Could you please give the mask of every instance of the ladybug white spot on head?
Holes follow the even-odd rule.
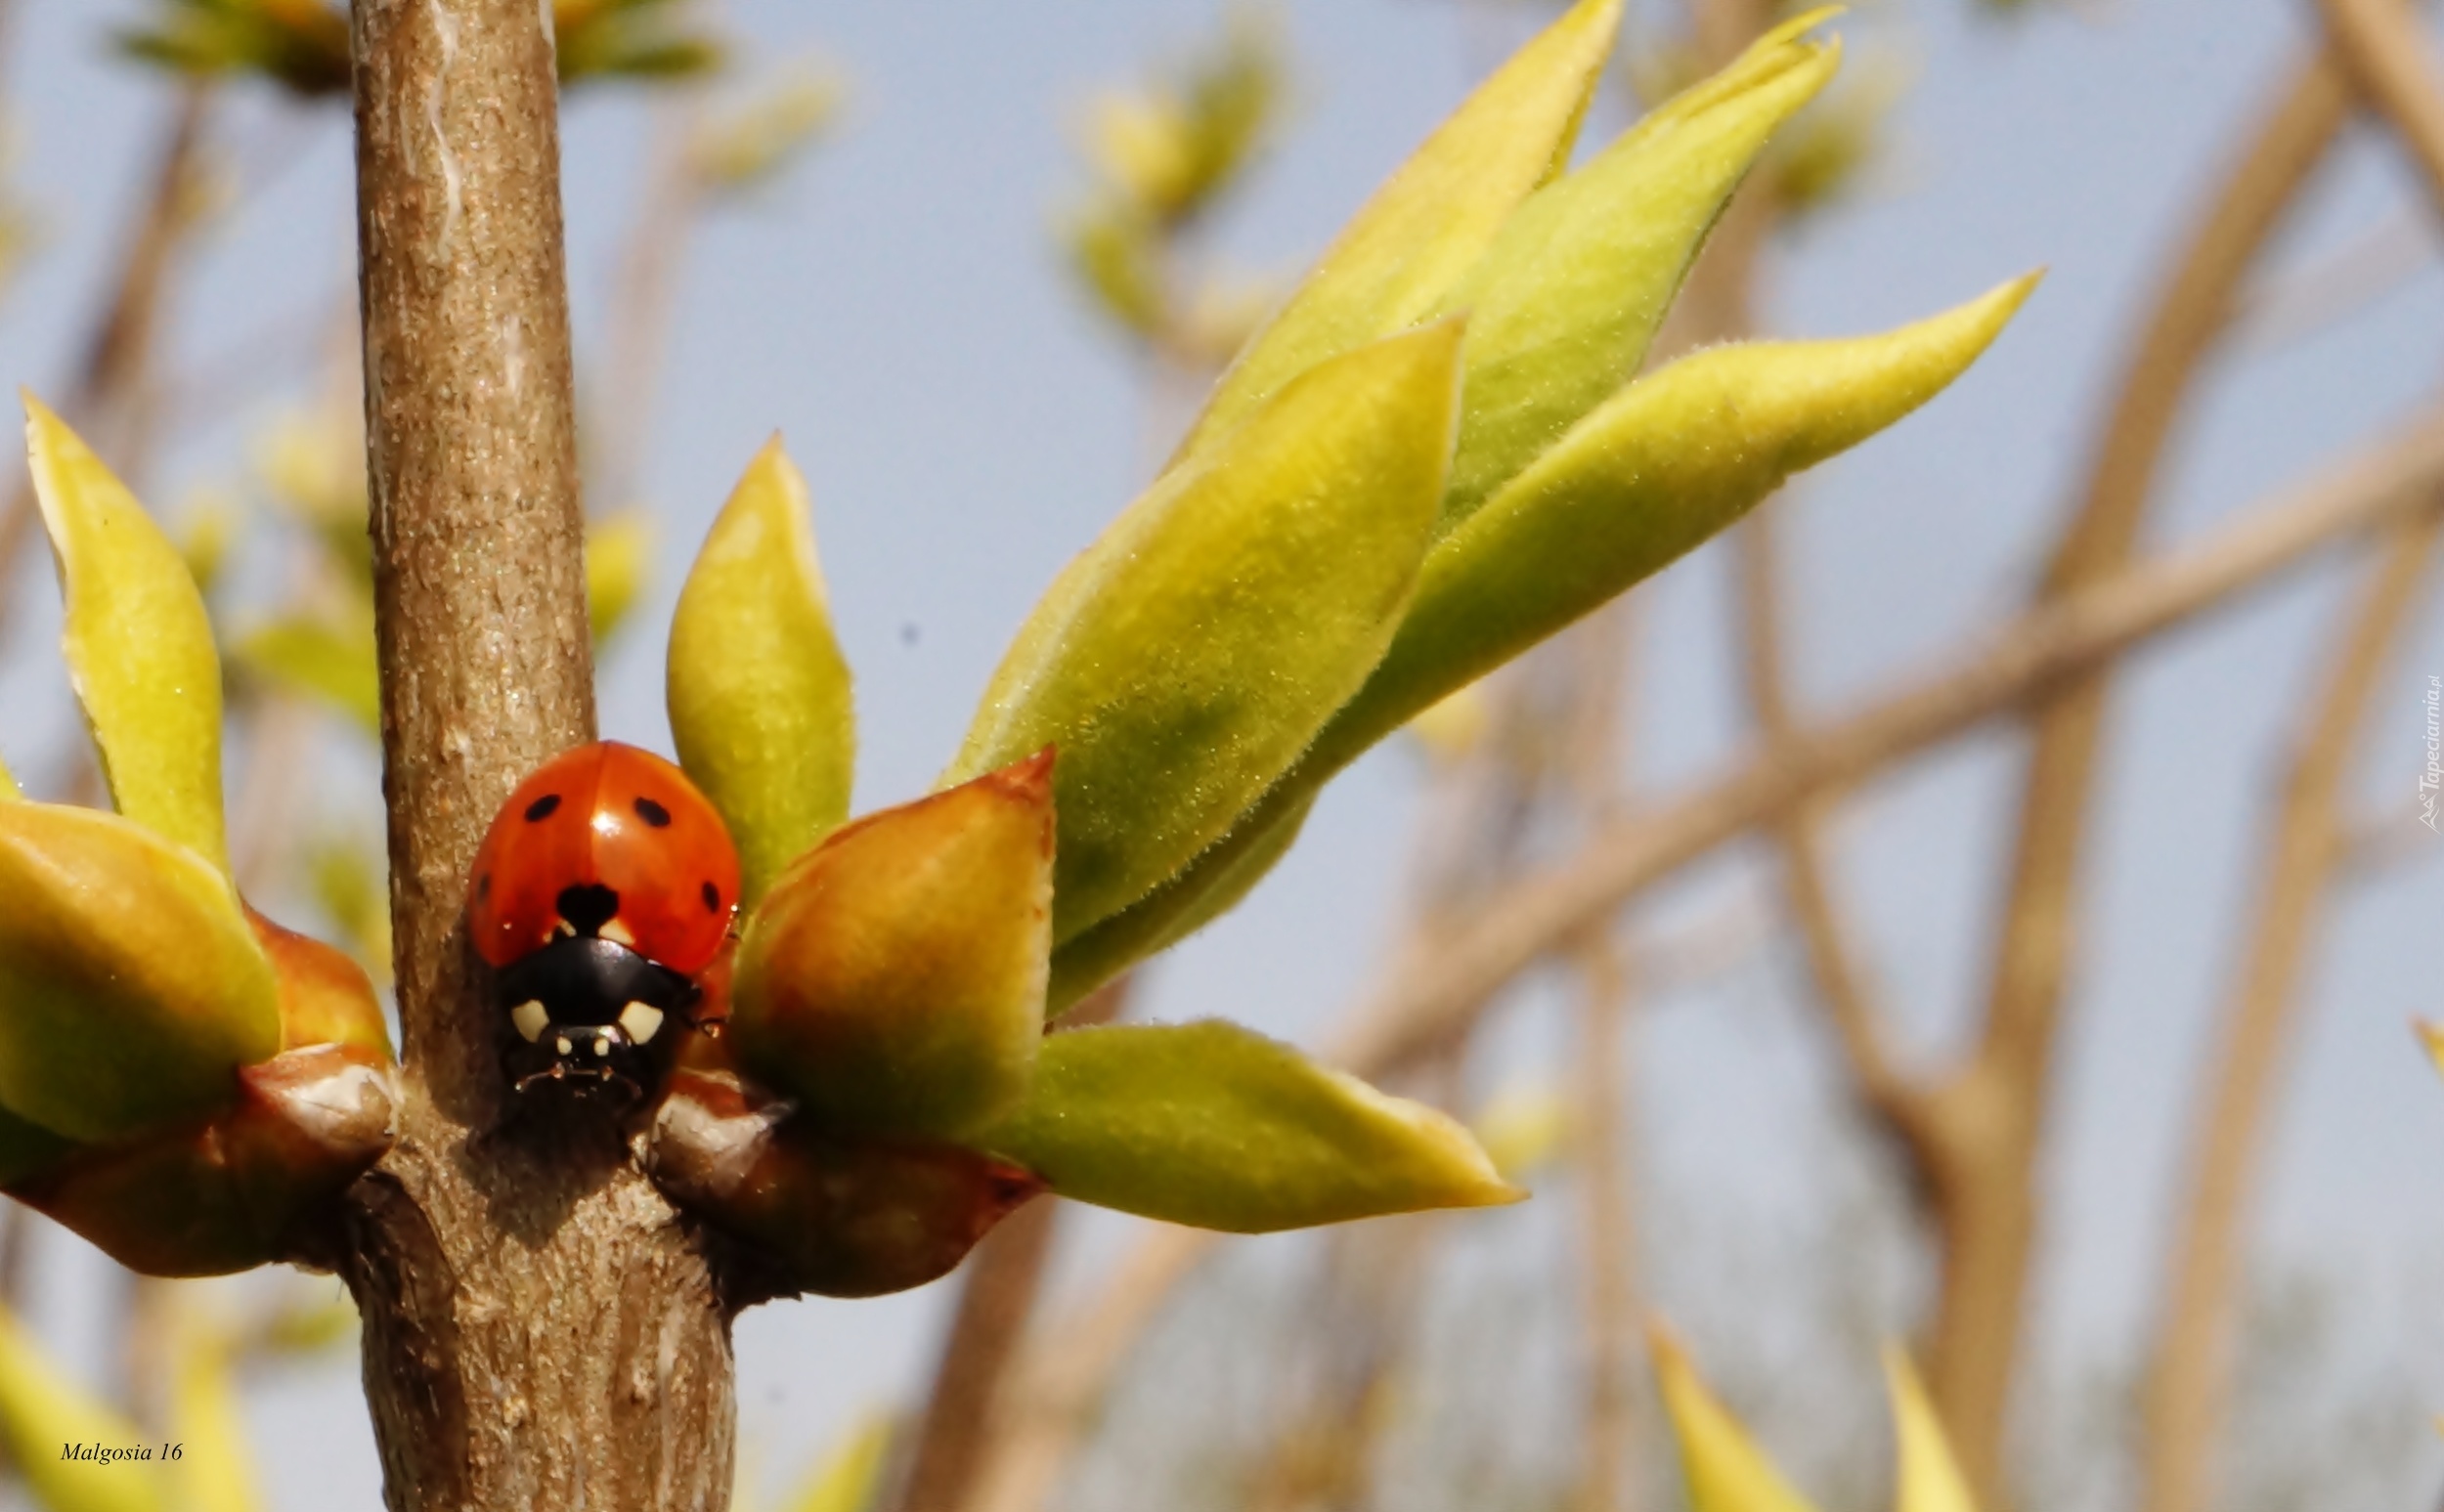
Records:
[[[574,1048],[571,1039],[564,1034],[556,1038],[555,1046],[556,1052],[563,1057],[572,1054]],[[560,1074],[555,1069],[555,1075]]]
[[[625,1006],[617,1021],[632,1043],[640,1046],[651,1041],[664,1020],[664,1011],[642,1002],[633,1001]]]
[[[623,921],[615,917],[601,926],[598,931],[599,937],[632,949],[635,948],[636,942],[633,933]]]
[[[592,1053],[598,1058],[607,1057],[610,1047],[610,1041],[607,1035],[598,1035],[591,1043]]]
[[[511,1011],[512,1023],[523,1039],[529,1043],[537,1042],[549,1021],[548,1013],[539,1001],[530,1000],[520,1004]]]

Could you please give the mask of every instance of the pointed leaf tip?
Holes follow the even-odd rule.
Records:
[[[1321,734],[1289,785],[1317,785],[1429,705],[1609,601],[1730,525],[1793,474],[1865,440],[1932,399],[1987,348],[2035,285],[2033,273],[1934,318],[1880,335],[1840,340],[1746,343],[1703,350],[1633,382],[1589,415],[1427,553],[1412,606],[1389,651],[1365,687]]]
[[[1976,1502],[1944,1436],[1937,1414],[1906,1353],[1889,1344],[1882,1354],[1895,1419],[1898,1459],[1896,1512],[1977,1512]]]
[[[206,610],[185,560],[132,495],[58,415],[25,392],[29,459],[37,498],[55,554],[65,606],[63,645],[75,691],[99,751],[106,778],[120,813],[229,871],[221,797],[221,673]]]
[[[1777,34],[1756,44],[1720,74],[1668,103],[1583,167],[1535,194],[1506,224],[1481,260],[1444,296],[1444,309],[1472,308],[1463,418],[1440,530],[1455,526],[1635,374],[1699,249],[1738,186],[1779,126],[1816,95],[1838,67],[1839,46],[1802,44]]]
[[[1179,1025],[1124,1025],[1052,1034],[1039,1053],[1034,1086],[1019,1111],[976,1141],[1040,1174],[1060,1195],[1147,1217],[1229,1231],[1263,1232],[1432,1208],[1502,1205],[1525,1196],[1503,1180],[1463,1127],[1436,1110],[1383,1094],[1353,1077],[1316,1065],[1294,1050],[1234,1024],[1211,1020]]]
[[[1175,464],[1225,435],[1267,397],[1311,367],[1410,325],[1432,311],[1450,286],[1476,262],[1519,204],[1564,167],[1621,22],[1622,0],[1583,0],[1506,61],[1435,131],[1352,218],[1296,291],[1227,370],[1176,457]]]
[[[783,869],[845,820],[855,763],[851,675],[832,626],[812,530],[807,487],[775,433],[754,458],[716,521],[681,590],[669,642],[666,700],[680,763],[721,813],[741,853],[745,899],[751,906]]]
[[[1678,1442],[1691,1512],[1813,1512],[1812,1507],[1786,1483],[1755,1445],[1743,1427],[1711,1392],[1675,1337],[1659,1322],[1649,1325],[1649,1345],[1663,1399]]]

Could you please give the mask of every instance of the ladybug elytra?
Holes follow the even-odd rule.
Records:
[[[697,979],[722,954],[737,909],[740,875],[735,847],[714,806],[677,766],[650,753],[618,742],[598,742],[558,756],[531,774],[502,804],[479,848],[472,875],[468,924],[475,950],[496,971],[499,999],[516,1035],[509,1065],[521,1092],[540,1082],[589,1082],[643,1093],[668,1063],[666,1020],[692,1008],[700,996]]]

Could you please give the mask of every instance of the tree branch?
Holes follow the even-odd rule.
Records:
[[[2444,412],[2434,412],[2361,456],[2201,543],[2160,561],[2126,570],[2061,602],[2023,614],[1980,652],[1840,717],[1802,727],[1691,791],[1646,805],[1600,830],[1569,859],[1519,882],[1464,918],[1439,914],[1408,943],[1393,980],[1358,1006],[1325,1058],[1373,1080],[1407,1068],[1477,1020],[1506,984],[1652,885],[1799,803],[1856,784],[1890,765],[2007,713],[2076,671],[2157,636],[2332,545],[2416,517],[2444,486]],[[1168,1227],[1154,1230],[1114,1266],[1091,1303],[1044,1329],[1013,1374],[1009,1426],[985,1471],[983,1512],[1033,1512],[1044,1504],[1063,1465],[1136,1339],[1175,1289],[1220,1247],[1222,1235]]]
[[[2285,785],[2264,863],[2257,909],[2243,936],[2246,950],[2221,1025],[2214,1084],[2201,1102],[2193,1136],[2191,1186],[2161,1292],[2162,1317],[2146,1394],[2147,1446],[2143,1506],[2147,1512],[2201,1512],[2208,1503],[2210,1460],[2229,1387],[2229,1342],[2245,1246],[2243,1231],[2263,1146],[2264,1122],[2300,1003],[2300,987],[2344,849],[2341,800],[2351,759],[2363,737],[2369,708],[2391,652],[2413,615],[2444,523],[2444,514],[2428,512],[2406,521],[2387,540],[2314,699],[2303,705],[2296,756]]]
[[[2294,758],[2268,844],[2256,909],[2220,1030],[2214,1081],[2197,1107],[2189,1196],[2168,1260],[2160,1327],[2147,1384],[2143,1506],[2147,1512],[2201,1512],[2208,1501],[2213,1454],[2231,1385],[2229,1355],[2236,1294],[2244,1268],[2244,1231],[2280,1063],[2300,1008],[2300,987],[2336,874],[2349,858],[2342,791],[2382,671],[2413,614],[2444,525],[2444,517],[2429,511],[2392,531],[2314,699],[2303,707]],[[2444,84],[2409,7],[2390,0],[2320,0],[2331,42],[2360,95],[2381,114],[2419,166],[2431,203],[2444,211]]]
[[[720,1508],[728,1502],[733,1413],[726,1309],[708,1260],[636,1168],[611,1111],[579,1102],[510,1114],[499,1059],[500,1026],[462,930],[467,867],[493,811],[527,769],[593,733],[574,435],[552,47],[534,0],[356,0],[353,27],[367,426],[398,994],[407,1083],[396,1148],[355,1190],[341,1265],[366,1318],[365,1372],[392,1512],[609,1505],[629,1509]]]
[[[2444,208],[2444,73],[2432,59],[2424,31],[2411,7],[2400,0],[2317,0],[2331,45],[2358,95],[2382,116],[2421,173],[2422,183],[2433,204]]]
[[[2034,1173],[2060,1005],[2073,953],[2075,899],[2103,729],[2110,667],[2057,688],[2037,709],[2008,890],[2002,905],[1981,1040],[1973,1060],[1937,1092],[1939,1183],[1955,1209],[1942,1213],[1947,1259],[1930,1350],[1929,1380],[1971,1483],[1989,1504],[1998,1499],[2004,1426],[2022,1323],[2029,1253],[2037,1228]],[[2131,559],[2162,458],[2204,360],[2228,327],[2246,273],[2331,145],[2343,116],[2344,95],[2330,64],[2313,58],[2289,79],[2256,136],[2215,190],[2202,223],[2168,269],[2105,427],[2084,493],[2039,587],[2039,602],[2054,601],[2102,580]]]

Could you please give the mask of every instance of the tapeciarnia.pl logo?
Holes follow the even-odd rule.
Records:
[[[2438,788],[2444,788],[2444,676],[2430,674],[2423,698],[2425,716],[2425,764],[2419,783],[2421,799],[2421,821],[2432,832],[2438,832]]]

